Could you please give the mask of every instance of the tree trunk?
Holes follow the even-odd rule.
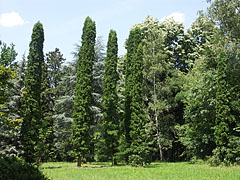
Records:
[[[158,146],[159,148],[160,161],[163,161],[163,155],[162,146],[160,142],[160,133],[158,127],[159,129],[158,125],[159,127],[158,116],[157,109],[156,105],[157,107],[156,103],[157,99],[156,89],[156,85],[155,74],[154,77],[154,103],[155,119],[156,131],[157,131],[156,133]]]
[[[117,162],[115,157],[113,155],[112,160],[112,166],[117,165]]]
[[[82,161],[81,156],[78,156],[77,166],[80,167],[81,167]]]
[[[38,156],[37,159],[37,166],[40,166],[41,160],[41,156]]]
[[[159,142],[159,147],[160,159],[161,163],[163,160],[163,153],[161,144]]]

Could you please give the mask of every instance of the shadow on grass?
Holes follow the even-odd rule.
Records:
[[[60,165],[58,166],[50,165],[43,167],[40,168],[43,169],[52,169],[69,168],[104,168],[125,167],[142,168],[150,168],[148,169],[154,168],[158,168],[167,165],[164,163],[159,162],[157,163],[152,163],[148,165],[142,166],[131,166],[130,164],[122,163],[118,163],[117,165],[113,165],[109,162],[90,162],[82,164],[82,166],[80,167],[78,167],[76,162],[68,166]]]
[[[61,166],[50,166],[46,167],[41,167],[41,169],[59,169],[63,167]]]
[[[90,166],[95,167],[95,166],[98,167],[103,167],[101,168],[108,167],[117,167],[126,166],[126,164],[124,163],[119,163],[116,165],[112,165],[111,163],[107,162],[89,162],[91,163],[87,163],[86,166],[92,167]]]

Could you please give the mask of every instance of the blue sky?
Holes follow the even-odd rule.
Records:
[[[9,44],[12,42],[17,46],[15,48],[19,55],[18,55],[17,59],[21,59],[21,57],[24,52],[28,53],[28,46],[31,39],[31,35],[33,26],[38,20],[43,24],[45,33],[44,52],[53,51],[56,47],[60,49],[66,59],[69,61],[73,60],[71,53],[74,49],[74,44],[79,42],[81,38],[83,24],[86,17],[89,16],[96,22],[97,36],[102,36],[105,43],[106,44],[109,31],[112,29],[116,30],[118,35],[119,55],[123,55],[125,52],[124,43],[132,26],[145,20],[145,18],[149,15],[160,20],[165,17],[174,16],[177,21],[183,22],[186,28],[190,27],[191,23],[196,19],[198,10],[205,10],[208,6],[205,0],[83,0],[4,0],[0,0],[0,40]]]

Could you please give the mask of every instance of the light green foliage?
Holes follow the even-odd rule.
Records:
[[[93,90],[92,88],[93,84],[93,79],[92,74],[93,70],[93,66],[95,58],[95,52],[94,48],[95,44],[96,31],[95,22],[92,21],[91,18],[87,17],[84,24],[82,38],[82,44],[80,49],[77,70],[77,82],[75,90],[75,96],[73,117],[74,121],[72,127],[72,142],[76,155],[78,158],[78,166],[81,166],[81,162],[82,158],[86,158],[89,154],[90,144],[92,138],[90,132],[90,127],[93,122],[93,118],[92,114],[91,109],[93,102],[92,94]]]
[[[175,99],[176,94],[180,91],[181,83],[181,71],[187,71],[187,65],[184,58],[183,59],[184,51],[182,44],[184,43],[183,38],[183,26],[171,20],[161,23],[151,17],[147,17],[145,21],[137,25],[141,29],[143,36],[143,54],[144,66],[143,70],[144,84],[145,110],[147,113],[147,117],[148,121],[147,130],[154,151],[158,149],[157,157],[162,161],[164,159],[169,159],[174,160],[179,158],[177,139],[175,141],[174,128],[175,123],[180,123],[182,120],[182,103]],[[167,157],[166,153],[174,149],[176,156]]]
[[[14,62],[16,58],[17,54],[17,53],[14,49],[15,45],[13,43],[9,45],[8,47],[6,43],[1,43],[3,44],[0,44],[1,49],[0,52],[0,64],[4,65],[6,67],[14,67],[16,64],[16,62]]]
[[[239,17],[240,13],[239,11],[240,5],[240,1],[238,0],[218,0],[210,1],[212,0],[207,0],[208,2],[212,2],[210,7],[208,10],[209,15],[211,18],[216,24],[220,26],[220,30],[231,38],[240,39],[240,34],[239,30],[240,26],[240,21]]]
[[[186,122],[181,128],[177,127],[180,140],[186,147],[185,153],[189,159],[190,158],[195,155],[198,158],[204,158],[211,155],[212,151],[215,147],[215,142],[214,131],[213,129],[215,125],[216,81],[216,58],[217,54],[215,46],[216,37],[218,32],[216,26],[209,20],[205,16],[201,14],[188,31],[189,42],[188,43],[191,48],[188,54],[189,60],[189,72],[184,78],[184,84],[183,89],[179,95],[182,98],[185,105],[184,113],[184,117]]]
[[[43,125],[42,120],[41,96],[42,90],[42,65],[44,61],[43,49],[44,35],[43,26],[39,21],[34,25],[31,40],[29,48],[29,52],[27,64],[27,69],[26,71],[24,84],[25,86],[23,93],[22,106],[22,113],[23,121],[21,129],[21,142],[23,146],[23,152],[24,150],[23,156],[27,162],[33,163],[41,160],[41,150],[42,142],[40,141],[40,137]]]
[[[213,132],[213,128],[215,124],[215,97],[216,89],[215,82],[216,74],[214,70],[206,70],[204,67],[207,62],[203,59],[198,59],[195,63],[195,67],[191,71],[185,78],[185,82],[183,90],[184,94],[184,98],[183,102],[185,103],[184,117],[186,122],[179,131],[180,140],[186,147],[186,154],[188,158],[193,156],[197,156],[199,158],[204,158],[209,155],[211,155],[213,150],[215,146],[215,140]]]

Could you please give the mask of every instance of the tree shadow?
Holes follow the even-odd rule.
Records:
[[[59,169],[63,167],[61,166],[50,166],[46,167],[41,167],[41,169]]]

